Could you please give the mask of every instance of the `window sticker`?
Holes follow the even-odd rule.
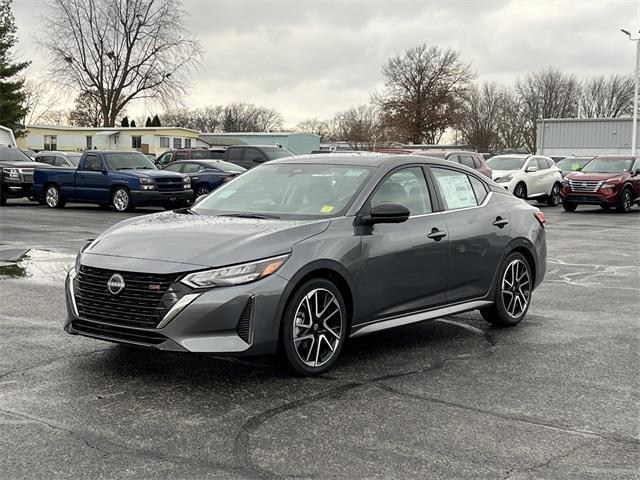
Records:
[[[475,196],[468,179],[466,175],[455,174],[446,176],[442,175],[438,175],[437,179],[448,208],[449,209],[458,209],[477,205]]]
[[[580,166],[580,164],[578,163],[573,163],[571,164],[571,168],[574,172],[575,171],[579,170]]]
[[[334,207],[330,205],[324,205],[320,210],[320,212],[325,214],[329,214],[333,211]]]

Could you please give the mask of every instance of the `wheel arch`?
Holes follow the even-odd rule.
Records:
[[[512,253],[516,252],[522,254],[525,258],[530,266],[533,279],[532,278],[533,285],[536,285],[537,277],[539,270],[537,254],[534,245],[526,238],[521,237],[514,239],[507,245],[494,273],[494,279],[492,283],[492,287],[487,298],[493,298],[495,291],[497,278],[501,267],[506,258]]]

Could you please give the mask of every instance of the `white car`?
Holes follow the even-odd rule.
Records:
[[[550,206],[557,206],[560,202],[560,194],[562,179],[561,171],[551,158],[539,155],[517,154],[494,156],[487,161],[487,165],[492,169],[492,179],[519,198],[527,200],[534,199],[541,203],[545,202]]]

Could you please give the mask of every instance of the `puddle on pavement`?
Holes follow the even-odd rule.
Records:
[[[31,249],[19,258],[17,262],[13,263],[8,263],[4,262],[0,263],[0,279],[24,279],[39,282],[51,282],[64,281],[68,272],[73,265],[75,260],[75,256],[60,252],[56,252],[45,250]]]

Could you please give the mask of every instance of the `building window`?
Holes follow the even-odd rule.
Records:
[[[93,136],[86,136],[86,149],[89,150],[93,148],[92,137]]]
[[[170,148],[170,141],[169,137],[160,137],[160,148],[166,148],[166,149]]]
[[[57,150],[57,136],[53,135],[45,135],[44,138],[44,150],[54,151]]]
[[[132,136],[132,148],[136,149],[140,149],[142,146],[142,137],[140,136]]]
[[[173,147],[174,149],[178,149],[182,148],[182,145],[181,138],[173,138]]]
[[[187,148],[191,148],[191,139],[185,139],[184,147]]]

